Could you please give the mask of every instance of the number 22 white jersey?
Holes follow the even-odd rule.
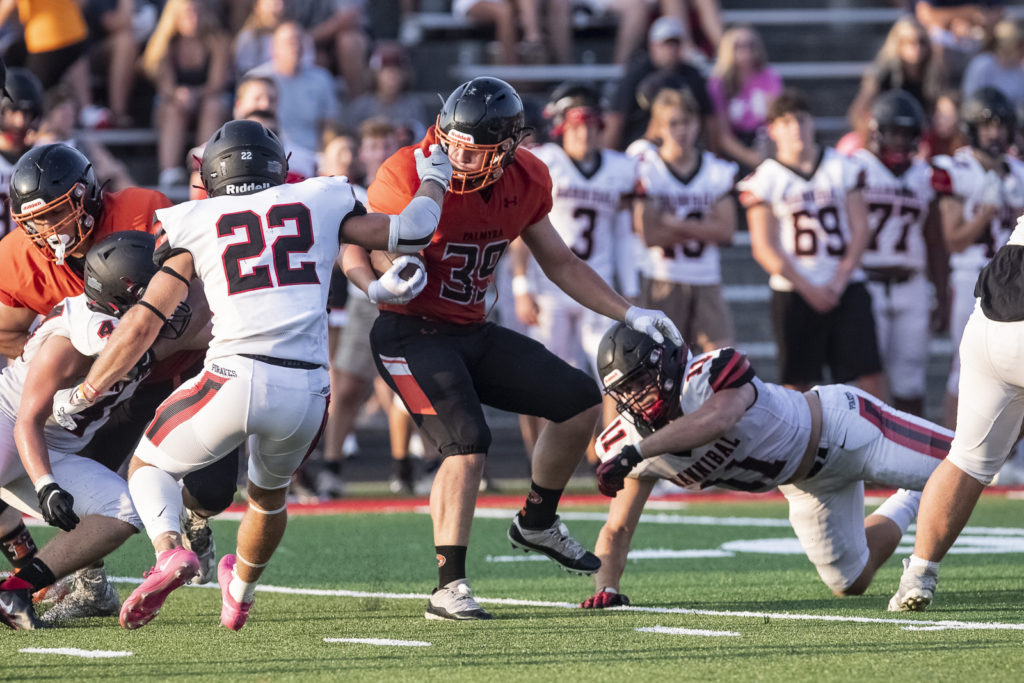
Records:
[[[600,163],[591,175],[585,175],[559,144],[547,143],[529,150],[548,166],[552,182],[553,206],[548,216],[555,229],[570,248],[609,284],[613,284],[616,276],[628,295],[636,295],[635,265],[630,248],[631,217],[623,201],[632,194],[636,183],[636,163],[618,151],[600,150]],[[536,293],[570,299],[531,264]]]
[[[845,254],[850,238],[850,232],[845,205],[847,192],[863,186],[863,173],[860,164],[831,148],[823,148],[813,172],[807,176],[773,159],[766,159],[748,176],[737,184],[741,203],[748,208],[763,203],[769,204],[778,221],[782,248],[791,258],[796,269],[814,285],[822,286],[832,278],[839,263]],[[773,275],[768,282],[775,291],[793,291],[792,283],[780,275]],[[850,280],[863,281],[863,272],[857,269]]]
[[[642,149],[638,157],[639,187],[637,193],[653,202],[655,211],[672,213],[678,217],[700,220],[706,218],[716,203],[732,191],[739,165],[720,159],[708,151],[702,152],[696,167],[689,178],[680,177],[656,152]],[[670,247],[651,247],[643,264],[644,275],[651,279],[696,285],[714,285],[721,283],[720,258],[718,245],[694,240],[686,240]]]
[[[328,365],[326,306],[331,270],[340,250],[340,227],[351,212],[364,212],[345,177],[315,177],[296,184],[279,185],[253,194],[237,196],[223,196],[193,201],[157,211],[163,234],[158,234],[158,255],[187,250],[193,257],[197,275],[202,281],[213,316],[213,338],[207,353],[207,361],[229,355],[252,354]]]
[[[884,268],[895,267],[921,271],[926,268],[926,248],[923,230],[929,206],[935,194],[932,188],[932,169],[928,163],[918,159],[900,176],[894,175],[874,153],[861,148],[852,157],[863,166],[865,173],[864,197],[867,204],[870,238],[862,259],[863,266],[871,268]]]

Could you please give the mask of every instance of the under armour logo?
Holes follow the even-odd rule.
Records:
[[[510,197],[512,198],[507,197],[503,199],[505,208],[509,208],[510,206],[514,206],[518,204],[518,197],[516,196]]]

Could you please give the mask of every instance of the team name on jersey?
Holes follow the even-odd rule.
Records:
[[[463,232],[462,237],[463,240],[481,241],[502,237],[502,233],[501,229],[491,229],[493,230],[475,231],[471,231]]]
[[[710,475],[732,459],[732,455],[741,444],[741,439],[722,436],[713,443],[705,447],[706,451],[703,455],[682,471],[675,474],[673,478],[682,486],[703,485]]]
[[[608,191],[598,188],[574,186],[559,186],[555,188],[555,199],[574,199],[598,203],[610,204],[617,206],[620,202],[623,195],[619,192]]]

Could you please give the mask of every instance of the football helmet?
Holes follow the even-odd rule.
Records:
[[[975,148],[997,158],[1005,153],[1012,141],[1015,132],[1016,120],[1013,106],[1006,96],[996,88],[986,86],[976,91],[965,100],[962,106],[961,117],[970,145]],[[1002,133],[998,138],[983,144],[979,137],[979,126],[994,121],[999,123]]]
[[[89,237],[102,211],[102,192],[95,176],[91,162],[78,150],[60,143],[53,143],[32,148],[19,159],[12,172],[9,190],[11,214],[17,225],[24,229],[35,245],[50,259],[62,265],[66,255],[71,253]]]
[[[4,78],[4,95],[0,101],[0,130],[10,143],[18,147],[24,144],[24,138],[27,131],[37,127],[44,109],[44,92],[40,81],[32,72],[25,68],[14,67],[7,69]],[[23,112],[24,120],[15,126],[8,113]]]
[[[606,393],[614,399],[620,412],[643,431],[651,432],[661,427],[680,413],[680,400],[683,374],[689,355],[689,350],[666,339],[663,343],[657,343],[649,336],[630,328],[623,323],[617,323],[606,332],[600,341],[597,354],[597,370]]]
[[[130,230],[112,233],[91,248],[85,258],[84,276],[85,284],[84,289],[88,307],[92,310],[119,318],[142,297],[149,282],[158,269],[153,259],[155,236],[147,232]]]
[[[511,163],[516,149],[528,132],[526,127],[522,100],[514,88],[503,80],[490,77],[478,77],[459,86],[445,101],[436,121],[436,132],[440,145],[453,161],[454,170],[449,190],[456,194],[465,194],[477,191],[495,182],[501,177],[504,167]],[[453,149],[479,154],[481,158],[478,168],[460,171],[453,156]]]
[[[551,135],[555,137],[562,136],[566,122],[585,122],[591,120],[597,120],[599,127],[603,128],[602,113],[602,105],[600,93],[593,87],[585,83],[573,82],[565,82],[557,87],[552,93],[543,111],[544,118],[549,121]]]
[[[288,175],[287,157],[282,144],[277,135],[256,121],[246,120],[233,120],[227,122],[213,134],[205,146],[200,167],[200,176],[204,187],[210,197],[226,195],[246,195],[285,183]]]
[[[925,115],[922,107],[914,97],[905,91],[896,89],[887,91],[879,95],[872,108],[870,148],[894,174],[900,175],[911,166],[925,123]]]

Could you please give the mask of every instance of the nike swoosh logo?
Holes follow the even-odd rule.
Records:
[[[15,604],[12,598],[8,596],[2,596],[0,599],[0,609],[9,614],[13,614],[14,612]]]

